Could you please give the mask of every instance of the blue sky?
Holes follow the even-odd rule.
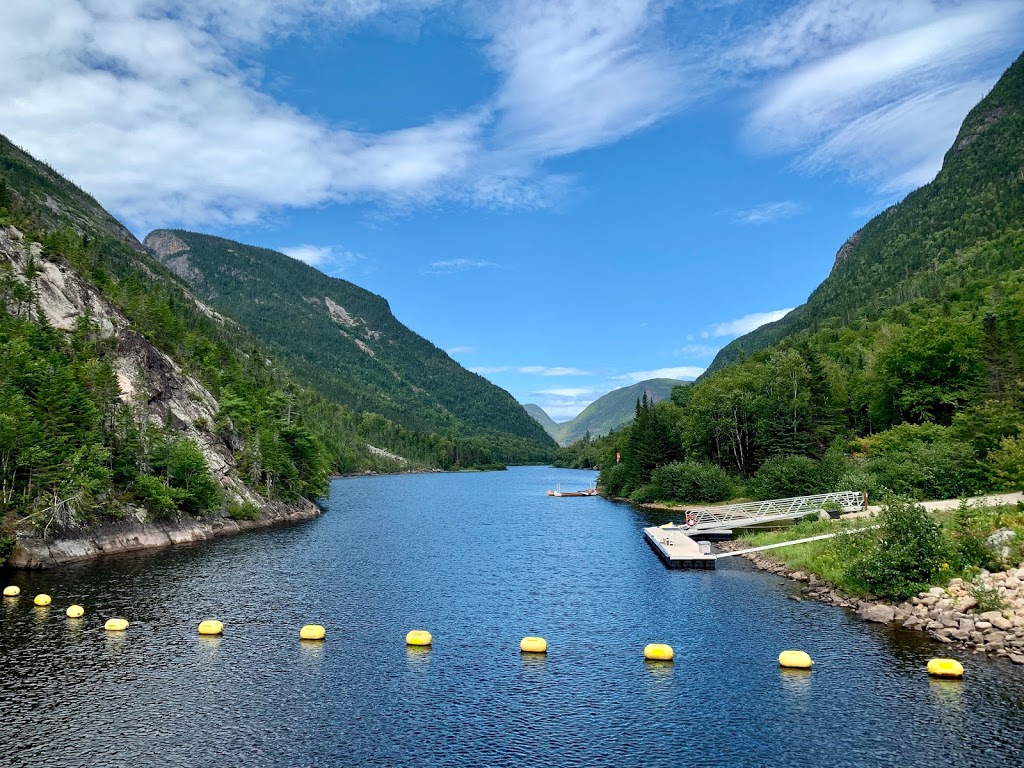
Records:
[[[400,320],[523,401],[540,403],[557,421],[569,418],[602,393],[652,376],[693,377],[732,338],[800,303],[829,272],[836,249],[869,217],[933,177],[966,112],[1019,54],[1024,36],[1024,3],[1014,0],[955,2],[936,0],[758,2],[639,0],[54,0],[6,0],[0,39],[0,131],[83,186],[140,236],[157,227],[185,227],[281,250],[386,297]]]

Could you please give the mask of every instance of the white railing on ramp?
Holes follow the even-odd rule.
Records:
[[[807,515],[831,510],[854,511],[863,508],[864,496],[861,491],[843,491],[831,493],[720,506],[698,508],[687,510],[687,533],[708,532],[721,529],[742,528],[766,523],[797,519]]]

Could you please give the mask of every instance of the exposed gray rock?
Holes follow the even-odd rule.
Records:
[[[878,623],[890,623],[894,620],[895,613],[894,609],[890,606],[883,604],[862,604],[857,614],[867,621]]]

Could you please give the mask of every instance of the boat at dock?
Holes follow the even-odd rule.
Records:
[[[559,486],[557,486],[556,490],[547,490],[547,495],[553,497],[578,497],[597,496],[598,492],[596,487],[591,488],[580,491],[561,491]]]

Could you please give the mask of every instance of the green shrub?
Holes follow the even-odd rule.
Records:
[[[831,491],[853,490],[867,492],[869,503],[874,503],[874,499],[881,497],[883,489],[876,475],[863,465],[853,464],[842,473],[831,487]]]
[[[1024,489],[1024,438],[1019,436],[1004,438],[1001,442],[999,448],[991,454],[992,474],[998,484],[1006,490],[1019,490]]]
[[[228,507],[227,511],[230,518],[236,521],[249,521],[257,519],[260,509],[257,505],[250,502],[232,502]]]
[[[892,599],[904,599],[928,588],[948,556],[939,525],[922,507],[905,498],[893,496],[883,507],[878,519],[880,526],[879,534],[865,556],[851,563],[851,575],[866,584],[871,591],[882,597]]]
[[[182,510],[194,515],[202,514],[219,506],[221,502],[221,490],[211,475],[204,455],[195,443],[188,439],[183,438],[172,441],[169,453],[167,470],[169,478],[169,484],[178,491],[179,505]]]
[[[0,531],[0,566],[4,565],[13,551],[14,546],[16,542],[16,537],[12,534],[7,534]]]
[[[976,598],[978,602],[976,609],[976,613],[982,613],[990,611],[1001,611],[1009,606],[1002,591],[997,587],[991,584],[987,584],[978,577],[972,583],[970,590],[972,596]]]
[[[652,485],[658,498],[678,501],[714,503],[732,498],[735,494],[735,487],[729,475],[720,467],[714,464],[690,460],[682,462],[676,462],[659,467],[652,473]]]
[[[159,478],[152,475],[140,475],[132,485],[131,492],[134,500],[142,504],[154,518],[170,518],[178,511],[177,497],[174,490],[170,488]]]
[[[660,498],[657,494],[655,485],[652,483],[648,483],[633,491],[629,497],[632,502],[640,504],[653,502]]]
[[[932,424],[910,425],[904,424],[876,435],[864,441],[869,457],[868,467],[882,485],[894,493],[922,498],[952,498],[971,495],[988,486],[987,472],[977,459],[970,444],[954,439],[949,428]]]
[[[616,463],[602,470],[600,474],[598,483],[605,491],[608,496],[615,497],[620,497],[623,492],[624,486],[628,478],[628,473],[624,465],[620,463]]]
[[[748,485],[748,494],[758,499],[787,498],[818,493],[826,491],[829,485],[819,462],[804,456],[782,456],[768,459],[760,468]]]

